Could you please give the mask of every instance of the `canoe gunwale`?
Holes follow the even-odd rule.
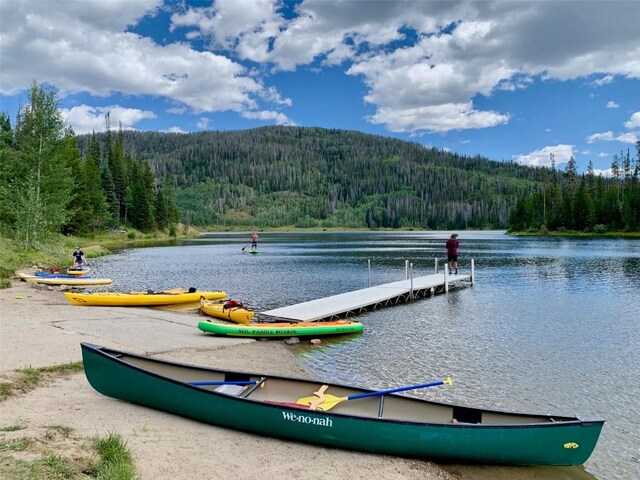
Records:
[[[403,395],[395,393],[387,395],[438,406],[470,408],[484,412],[511,415],[521,415],[559,419],[563,421],[552,421],[532,423],[506,424],[488,424],[459,422],[455,423],[443,423],[405,420],[389,418],[385,419],[346,414],[338,412],[318,410],[309,411],[303,404],[299,407],[289,404],[259,400],[221,393],[167,377],[129,363],[116,356],[107,353],[107,351],[120,352],[117,350],[81,341],[81,346],[123,367],[151,376],[160,380],[216,397],[239,402],[250,402],[261,406],[283,410],[293,409],[307,413],[356,419],[360,421],[367,421],[398,424],[403,425],[423,425],[431,427],[487,429],[557,428],[561,426],[579,425],[586,426],[597,424],[604,424],[605,420],[595,417],[583,420],[575,416],[543,414],[479,408],[441,402]],[[175,365],[200,371],[229,374],[240,376],[259,377],[265,381],[271,379],[288,380],[309,384],[310,389],[315,389],[320,384],[336,388],[346,388],[362,393],[374,392],[374,390],[349,385],[328,383],[301,378],[242,371],[228,370],[222,370],[208,367],[141,355],[129,352],[122,351],[121,354],[171,366]]]

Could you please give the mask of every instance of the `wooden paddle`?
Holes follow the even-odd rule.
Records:
[[[395,388],[373,392],[351,395],[344,397],[337,397],[323,392],[329,387],[324,385],[312,396],[300,398],[295,404],[306,406],[311,410],[317,410],[327,411],[342,402],[357,399],[388,394],[405,391],[422,388],[426,388],[445,384],[452,385],[452,379],[450,377],[445,380],[416,385]]]

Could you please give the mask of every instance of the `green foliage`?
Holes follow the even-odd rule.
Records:
[[[21,425],[17,424],[15,425],[11,425],[4,427],[0,427],[0,432],[7,432],[18,431],[23,429],[25,428]]]
[[[97,478],[119,480],[130,480],[136,478],[136,472],[130,452],[120,435],[114,434],[110,434],[105,438],[94,438],[94,447],[98,453],[100,458],[94,466],[92,474]]]
[[[292,127],[267,127],[245,131],[207,132],[186,135],[152,132],[123,132],[125,151],[136,152],[142,160],[148,160],[159,177],[171,176],[176,182],[176,203],[180,209],[182,223],[202,226],[206,225],[275,227],[308,223],[307,215],[317,224],[353,227],[432,228],[469,228],[504,227],[518,198],[537,190],[539,183],[539,170],[510,163],[493,162],[481,157],[463,157],[413,143],[350,131]],[[80,143],[89,141],[85,136]]]
[[[121,129],[115,137],[111,133],[107,117],[107,133],[99,138],[93,133],[83,145],[84,156],[79,150],[76,137],[70,129],[66,129],[58,105],[57,93],[54,89],[33,83],[29,93],[26,106],[20,109],[13,130],[7,114],[0,114],[0,233],[19,242],[26,249],[44,249],[50,238],[59,233],[86,236],[118,226],[122,222],[148,233],[155,228],[156,178],[148,162],[135,161],[124,149],[124,136]],[[162,192],[161,219],[163,228],[170,227],[178,218],[175,202],[175,190]],[[133,223],[130,218],[129,207],[133,207]],[[135,182],[130,178],[133,171]]]
[[[70,215],[67,206],[71,197],[72,175],[67,165],[68,144],[65,140],[70,134],[64,130],[64,125],[58,107],[57,92],[53,89],[43,87],[34,83],[29,93],[28,104],[18,112],[12,146],[3,145],[2,152],[3,160],[0,175],[0,201],[3,211],[0,221],[10,226],[15,238],[27,248],[37,245],[42,242],[53,232],[59,231]]]
[[[591,163],[585,175],[577,175],[575,160],[567,165],[564,175],[560,175],[554,170],[543,169],[543,183],[540,190],[520,199],[511,214],[508,227],[510,231],[524,231],[537,230],[540,225],[549,225],[549,230],[563,232],[571,231],[604,233],[608,231],[618,231],[635,232],[640,231],[640,167],[640,142],[637,142],[637,159],[632,159],[629,152],[614,156],[612,163],[613,178],[595,177]]]
[[[2,382],[0,390],[0,402],[13,395],[20,393],[26,393],[36,388],[48,379],[64,377],[83,371],[83,367],[82,362],[71,363],[44,367],[36,368],[29,367],[17,370],[14,376],[10,382]]]

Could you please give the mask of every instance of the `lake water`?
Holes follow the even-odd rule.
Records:
[[[511,410],[598,417],[607,419],[599,444],[584,468],[518,469],[453,466],[459,471],[478,469],[480,478],[515,478],[568,479],[639,479],[640,475],[640,246],[639,240],[513,237],[497,232],[464,232],[460,232],[460,273],[469,273],[471,258],[475,259],[476,285],[440,295],[359,315],[357,319],[366,326],[363,334],[324,339],[318,348],[303,342],[293,350],[305,367],[321,379],[379,389],[422,383],[452,375],[455,386],[413,391],[407,394],[443,401]],[[113,278],[115,291],[197,287],[201,290],[222,290],[261,311],[405,278],[405,260],[412,262],[414,277],[433,273],[435,258],[444,263],[444,244],[450,232],[308,232],[261,233],[259,256],[240,251],[248,243],[249,233],[220,233],[180,242],[176,246],[130,249],[94,261],[98,276]]]

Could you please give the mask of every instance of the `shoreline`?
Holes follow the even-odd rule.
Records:
[[[265,437],[196,422],[179,416],[107,398],[94,391],[81,372],[45,382],[30,392],[12,396],[3,401],[0,411],[0,429],[19,424],[21,430],[0,432],[0,439],[10,441],[16,439],[41,439],[44,430],[53,425],[70,429],[70,435],[56,454],[72,458],[79,455],[90,436],[119,433],[130,448],[139,478],[244,478],[248,479],[277,478],[413,478],[446,480],[460,478],[429,461],[386,456],[334,449]],[[23,282],[14,282],[12,288],[0,290],[0,374],[5,382],[17,369],[46,367],[81,361],[80,342],[89,342],[181,362],[309,378],[309,374],[298,364],[285,342],[213,337],[198,333],[196,327],[199,317],[195,311],[178,312],[158,309],[110,307],[76,307],[69,304],[59,289],[36,287]],[[12,463],[25,457],[25,452],[2,452],[0,474]]]

